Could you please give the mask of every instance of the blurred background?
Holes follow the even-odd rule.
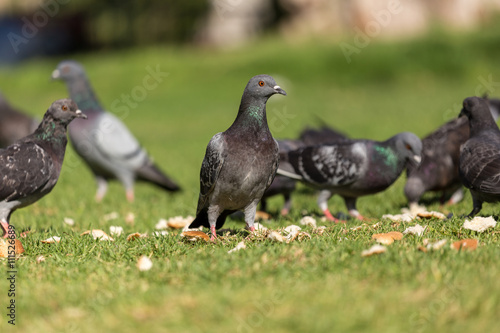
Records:
[[[172,43],[223,48],[237,47],[270,33],[278,35],[292,42],[303,39],[318,38],[340,38],[358,33],[385,39],[403,39],[428,33],[437,27],[448,30],[468,30],[477,28],[494,17],[500,9],[500,0],[444,0],[440,1],[426,0],[243,0],[192,0],[188,1],[158,0],[141,1],[135,0],[111,0],[105,1],[85,0],[0,0],[0,35],[5,37],[0,40],[0,64],[12,63],[39,56],[49,56],[99,50]]]

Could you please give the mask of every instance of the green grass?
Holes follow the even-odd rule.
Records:
[[[484,27],[484,31],[459,36],[439,33],[431,37],[396,43],[374,41],[347,64],[336,41],[311,41],[292,46],[272,36],[242,49],[225,52],[203,49],[161,47],[73,56],[83,63],[102,103],[110,109],[113,102],[140,85],[150,65],[170,74],[122,118],[164,170],[180,182],[185,191],[170,196],[148,185],[136,184],[136,203],[127,204],[123,188],[114,182],[102,204],[93,202],[95,187],[91,175],[69,147],[61,177],[52,193],[34,205],[14,213],[11,221],[18,230],[34,230],[23,242],[27,252],[17,261],[17,331],[22,332],[127,332],[132,331],[171,332],[372,332],[496,331],[500,302],[497,258],[500,254],[498,231],[477,234],[461,228],[464,219],[456,218],[443,222],[435,220],[419,222],[430,226],[423,237],[407,236],[389,246],[385,254],[363,259],[360,252],[374,244],[371,234],[404,229],[414,223],[395,225],[382,220],[378,229],[349,230],[360,222],[350,220],[346,225],[330,226],[322,236],[312,233],[312,239],[285,245],[260,239],[246,239],[247,249],[231,254],[226,253],[247,236],[242,231],[215,243],[183,243],[174,231],[165,237],[152,237],[128,243],[122,236],[114,242],[100,242],[78,235],[91,227],[108,231],[111,225],[123,225],[125,233],[152,232],[158,219],[195,213],[199,184],[199,170],[207,143],[213,134],[224,130],[233,122],[243,89],[250,76],[262,73],[272,74],[289,95],[272,97],[268,104],[268,119],[275,138],[295,137],[305,124],[314,125],[314,114],[351,136],[383,140],[400,131],[412,131],[421,137],[458,114],[462,98],[484,92],[500,97],[500,84],[480,88],[482,78],[500,82],[500,28],[496,25]],[[61,59],[43,59],[0,70],[0,88],[14,105],[40,118],[53,100],[67,96],[63,83],[49,81],[50,73]],[[384,213],[397,213],[405,205],[403,176],[388,191],[358,200],[359,211],[377,222]],[[294,198],[294,209],[289,217],[273,219],[267,226],[274,229],[298,223],[303,211],[319,217],[315,194],[301,186]],[[481,246],[474,252],[457,252],[447,248],[426,254],[417,250],[424,238],[457,240],[464,238],[478,238]],[[0,277],[1,332],[7,329],[7,272]],[[460,216],[471,211],[471,201],[469,193],[460,204],[443,210]],[[140,273],[135,265],[140,255],[150,256],[154,264],[152,270]],[[346,212],[341,198],[330,199],[330,210]],[[277,197],[270,201],[270,209],[276,217],[283,200]],[[63,236],[60,244],[41,244],[41,240],[53,235]],[[485,205],[481,215],[498,214],[498,205]],[[230,219],[225,226],[239,232],[244,224]],[[121,217],[107,222],[102,216],[116,210]],[[127,224],[124,218],[130,211],[136,215],[135,224]],[[72,217],[77,223],[72,227],[63,224],[63,217]],[[429,205],[429,210],[440,210],[438,201]],[[35,258],[42,254],[47,260],[37,265]],[[7,261],[1,261],[2,273],[7,269]]]

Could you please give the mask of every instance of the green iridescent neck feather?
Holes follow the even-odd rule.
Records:
[[[261,107],[252,105],[247,108],[245,112],[249,121],[256,121],[260,124],[261,126],[264,120],[264,113],[262,108]]]
[[[381,156],[384,163],[386,165],[396,171],[398,164],[398,159],[396,154],[391,148],[387,147],[375,146],[375,151]]]

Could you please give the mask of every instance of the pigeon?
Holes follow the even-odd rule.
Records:
[[[458,173],[459,166],[460,148],[469,138],[469,123],[467,117],[460,117],[449,121],[435,131],[428,135],[422,139],[422,162],[418,165],[409,165],[407,168],[407,180],[404,188],[404,192],[410,207],[418,206],[418,201],[425,192],[430,191],[443,191],[443,197],[448,193],[452,194],[447,204],[454,204],[460,201],[463,197],[463,188]],[[493,117],[497,119],[499,115],[499,100],[495,99],[489,100],[490,111]]]
[[[482,208],[483,202],[496,202],[500,201],[500,131],[488,107],[488,103],[485,100],[478,97],[468,97],[463,102],[463,107],[460,113],[459,117],[466,117],[469,121],[470,137],[464,144],[461,149],[459,163],[459,176],[464,186],[470,190],[473,202],[473,208],[467,217],[472,217],[478,214]]]
[[[6,239],[8,233],[10,217],[15,210],[29,205],[39,200],[53,189],[58,180],[64,158],[67,141],[67,126],[75,118],[87,118],[70,98],[54,101],[45,114],[39,127],[31,134],[19,140],[6,148],[0,150],[0,223]]]
[[[120,119],[113,114],[104,110],[98,101],[90,85],[82,65],[74,61],[62,61],[52,73],[52,78],[65,81],[71,97],[88,117],[87,121],[74,120],[69,127],[69,138],[74,148],[94,174],[97,184],[96,201],[100,202],[106,194],[108,180],[117,179],[122,183],[126,190],[126,197],[129,202],[134,201],[134,184],[135,180],[145,181],[153,184],[165,190],[174,192],[180,190],[179,186],[169,178],[156,166],[137,140]]]
[[[215,134],[209,142],[201,168],[200,177],[200,192],[195,219],[188,228],[196,228],[200,226],[209,227],[212,235],[211,240],[216,239],[216,230],[222,227],[228,215],[239,210],[243,211],[248,229],[253,232],[257,204],[261,199],[265,190],[270,186],[275,176],[279,161],[279,148],[268,127],[266,112],[266,102],[273,94],[287,94],[270,75],[257,75],[250,79],[244,90],[236,119],[226,131]]]
[[[415,134],[408,132],[402,132],[382,142],[367,140],[351,140],[333,144],[304,147],[288,153],[282,157],[278,174],[300,180],[309,185],[321,190],[318,199],[318,205],[328,219],[332,221],[339,222],[330,212],[327,205],[328,199],[334,194],[338,194],[343,197],[349,213],[353,217],[361,220],[365,218],[356,210],[356,201],[358,197],[383,191],[396,181],[408,163],[419,163],[421,159],[422,142]]]
[[[39,125],[39,121],[13,108],[7,101],[1,93],[0,95],[0,147],[6,147],[20,139],[34,132]]]

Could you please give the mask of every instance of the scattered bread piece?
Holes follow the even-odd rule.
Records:
[[[168,227],[170,228],[177,229],[182,229],[188,226],[194,221],[194,217],[190,215],[186,217],[181,216],[177,216],[169,218],[166,222]]]
[[[428,218],[428,219],[432,218],[436,218],[442,220],[446,219],[446,215],[445,215],[442,213],[435,211],[420,211],[415,215],[421,218]]]
[[[483,232],[488,229],[490,228],[494,228],[495,227],[497,223],[492,216],[486,217],[481,217],[477,216],[470,220],[466,219],[463,225],[463,228],[471,230],[478,232]]]
[[[113,236],[119,237],[123,232],[124,231],[122,227],[120,226],[110,226],[110,234]]]
[[[0,238],[0,257],[1,257],[5,258],[9,256],[9,252],[13,249],[8,247],[12,245],[12,240],[8,238]],[[15,255],[21,254],[25,252],[24,247],[23,247],[21,242],[16,238],[15,240],[14,238],[14,249]]]
[[[147,233],[141,234],[137,232],[135,233],[133,233],[127,236],[127,241],[131,241],[141,238],[145,238],[147,237]]]
[[[399,232],[393,231],[392,232],[375,234],[372,235],[372,239],[373,239],[380,243],[385,245],[389,245],[393,243],[395,239],[396,240],[400,240],[403,238],[403,234]]]
[[[69,225],[70,226],[74,226],[75,222],[72,218],[65,217],[63,220],[65,224]]]
[[[406,234],[413,234],[418,236],[422,236],[427,227],[427,226],[424,227],[418,224],[416,224],[416,225],[412,227],[408,227],[403,233]]]
[[[45,261],[45,257],[42,255],[40,255],[36,257],[36,261],[38,265],[39,264],[44,261]]]
[[[46,243],[44,244],[53,243],[59,243],[61,239],[61,238],[57,236],[54,236],[50,237],[46,239],[41,241],[41,243]]]
[[[312,228],[316,228],[317,226],[316,219],[315,219],[311,216],[305,216],[300,220],[300,224],[302,225],[311,226]]]
[[[88,230],[82,233],[81,236],[86,235],[91,235],[94,239],[98,239],[101,241],[114,241],[114,239],[108,235],[102,230],[98,229],[91,229],[93,230]]]
[[[153,264],[150,258],[146,256],[142,255],[139,259],[136,265],[139,270],[142,271],[147,271],[151,269],[153,265]]]
[[[232,249],[228,251],[228,253],[232,253],[246,248],[246,246],[244,242],[245,241],[242,241],[238,243],[235,248]]]
[[[381,245],[377,244],[375,245],[373,245],[370,249],[362,251],[361,255],[362,257],[366,257],[371,256],[375,254],[380,254],[386,252],[387,248]]]
[[[478,245],[478,240],[474,239],[464,239],[455,242],[451,244],[451,248],[457,250],[469,250],[471,251],[476,249]]]
[[[412,215],[408,213],[404,213],[406,214],[398,214],[394,215],[390,214],[386,214],[382,216],[382,219],[388,219],[395,222],[410,222],[416,218]]]
[[[284,242],[284,240],[283,236],[279,233],[275,231],[271,231],[269,235],[268,236],[269,239],[275,241],[280,242]]]
[[[183,238],[188,241],[194,242],[203,240],[205,241],[209,241],[210,239],[210,237],[205,233],[201,231],[185,231],[180,234],[180,236]]]

